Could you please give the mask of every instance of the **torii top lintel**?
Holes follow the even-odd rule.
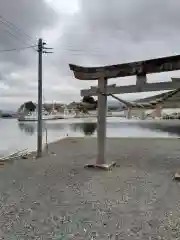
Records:
[[[173,56],[165,57],[134,62],[120,64],[107,66],[99,67],[86,67],[78,66],[73,64],[69,64],[70,69],[74,72],[75,79],[76,78],[82,80],[96,80],[102,77],[107,78],[125,77],[126,76],[141,75],[171,71],[180,70],[180,55],[175,55]]]

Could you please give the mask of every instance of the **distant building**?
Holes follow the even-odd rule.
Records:
[[[66,105],[65,104],[57,103],[45,103],[44,102],[43,107],[47,112],[51,112],[53,109],[58,111],[59,112],[63,112]],[[24,103],[19,107],[18,112],[24,111],[26,108],[27,103]],[[37,109],[37,103],[30,102],[36,107],[33,109]],[[27,109],[28,111],[30,110],[28,109]],[[29,101],[28,103],[30,103]]]

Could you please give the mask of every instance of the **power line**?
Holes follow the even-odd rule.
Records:
[[[3,31],[10,35],[12,37],[19,41],[20,41],[24,44],[22,45],[27,45],[27,41],[22,40],[19,36],[15,35],[17,34],[6,29],[3,29]],[[35,51],[36,51],[33,47],[32,49]],[[0,19],[0,23],[1,25],[1,21]]]
[[[32,48],[37,47],[37,45],[31,45],[33,46],[28,46],[20,48],[7,49],[1,50],[0,49],[0,53],[6,52],[19,51]]]
[[[25,36],[27,36],[25,37],[32,41],[33,40],[34,42],[33,38],[24,31],[11,22],[7,20],[1,15],[0,16],[0,20],[1,18],[0,22],[5,25],[17,32],[19,32],[17,33]]]
[[[6,29],[3,29],[3,31],[7,33],[14,38],[19,41],[22,41],[18,36]],[[24,44],[24,41],[23,42]]]
[[[1,15],[0,16],[0,24],[2,24],[9,28],[9,30],[13,30],[13,32],[11,31],[5,30],[8,34],[22,42],[24,43],[22,44],[27,44],[27,40],[32,42],[32,41],[34,42],[33,38],[30,36],[24,31],[11,22],[7,20]],[[22,38],[18,38],[20,37],[18,36],[23,37],[27,39],[26,41],[21,39]],[[36,51],[33,47],[32,49],[35,51]]]

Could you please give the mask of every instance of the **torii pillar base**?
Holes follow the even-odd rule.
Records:
[[[107,79],[106,79],[103,77],[102,77],[98,79],[98,107],[97,126],[97,149],[98,153],[97,155],[97,159],[96,163],[92,164],[88,164],[84,167],[89,168],[93,168],[105,170],[110,170],[114,165],[115,167],[115,162],[110,163],[106,163],[106,125],[107,105],[107,97],[106,93],[107,85]]]
[[[113,163],[105,164],[95,164],[97,163],[93,164],[89,164],[85,165],[85,168],[90,168],[104,170],[108,171],[112,169],[112,168],[116,166],[116,162],[111,162]]]

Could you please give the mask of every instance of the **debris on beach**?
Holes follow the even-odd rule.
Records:
[[[174,180],[180,181],[180,172],[176,172],[174,176]]]
[[[8,155],[1,158],[0,159],[0,165],[4,165],[4,163],[8,161],[12,161],[18,159],[27,159],[30,154],[27,150],[28,149],[24,149],[24,150],[17,151],[13,153]]]

